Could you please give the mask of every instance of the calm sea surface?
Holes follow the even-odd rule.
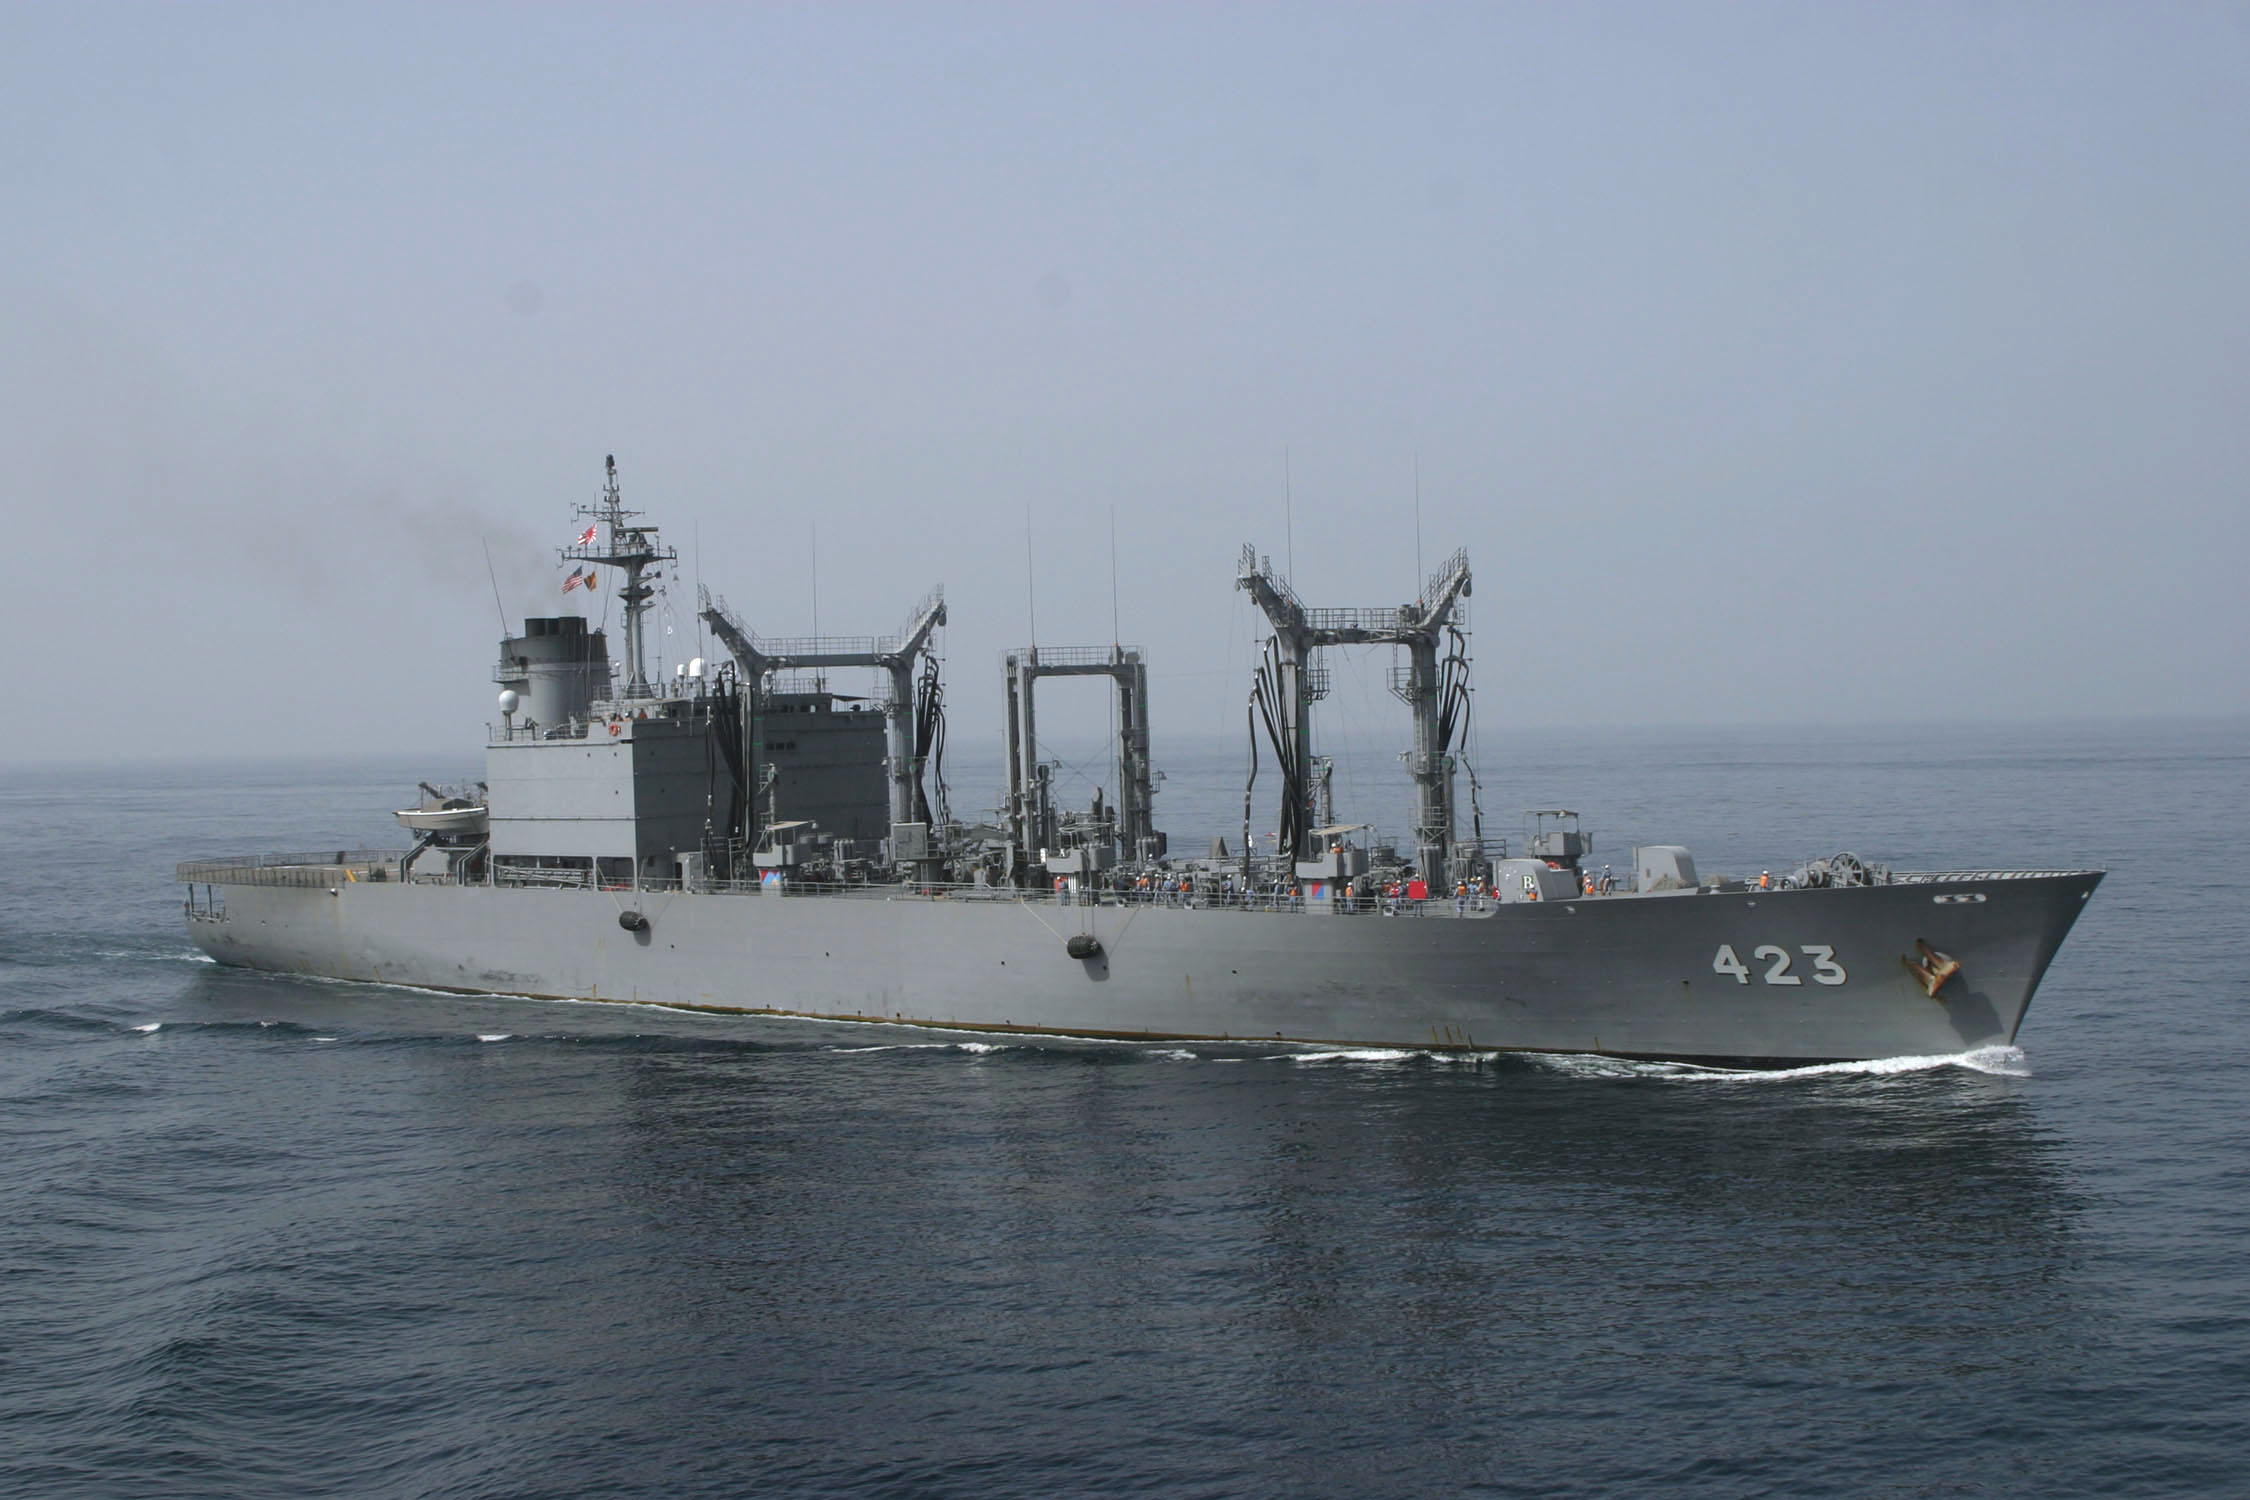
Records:
[[[0,934],[0,1494],[33,1496],[1144,1495],[2241,1495],[2250,1474],[2250,726],[2239,724],[1486,739],[1487,831],[1512,834],[1521,806],[1576,806],[1611,859],[1637,841],[1686,841],[1706,872],[1739,874],[1845,848],[1904,867],[2100,863],[2112,869],[2038,996],[2014,1056],[1728,1077],[1570,1057],[1467,1060],[1254,1047],[1088,1045],[421,993],[257,975],[202,963],[183,936],[171,864],[193,855],[396,841],[385,816],[421,775],[474,773],[474,762],[0,772],[9,884]],[[1182,846],[1240,829],[1239,751],[1171,755],[1159,812]],[[1370,759],[1338,784],[1364,796],[1395,768]]]

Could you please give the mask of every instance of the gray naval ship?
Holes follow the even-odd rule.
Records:
[[[1309,608],[1267,561],[1246,547],[1236,577],[1271,627],[1248,694],[1253,753],[1238,844],[1183,859],[1156,828],[1145,659],[1138,649],[1026,647],[1005,656],[1007,793],[990,822],[957,820],[946,805],[944,688],[931,641],[947,606],[934,590],[893,636],[761,639],[721,600],[699,591],[700,614],[731,659],[646,671],[648,610],[677,555],[621,497],[612,458],[600,502],[576,508],[586,530],[561,556],[575,580],[607,574],[623,612],[622,682],[602,632],[577,615],[530,619],[502,645],[484,782],[398,812],[411,848],[218,858],[179,865],[190,936],[220,963],[419,988],[965,1029],[1123,1039],[1278,1041],[1454,1051],[1534,1050],[1756,1066],[1955,1053],[2013,1041],[2035,989],[2102,875],[2098,870],[1893,871],[1843,853],[1758,882],[1702,879],[1684,846],[1640,846],[1622,878],[1595,867],[1575,814],[1539,812],[1517,850],[1484,835],[1472,769],[1468,836],[1455,815],[1470,690],[1463,604],[1472,582],[1466,553],[1454,553],[1411,603],[1371,608]],[[1361,642],[1396,647],[1390,685],[1412,723],[1413,827],[1397,841],[1339,818],[1311,724],[1329,683],[1323,648]],[[1035,689],[1051,676],[1109,677],[1116,701],[1115,798],[1064,810],[1037,736]],[[826,672],[869,667],[887,687],[871,700],[830,692]],[[1253,845],[1251,811],[1260,794],[1278,805],[1278,834]]]

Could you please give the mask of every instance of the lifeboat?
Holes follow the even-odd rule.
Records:
[[[419,807],[395,811],[394,816],[403,826],[419,835],[435,835],[450,839],[466,836],[482,837],[488,828],[488,806],[482,801],[460,796],[429,798]]]

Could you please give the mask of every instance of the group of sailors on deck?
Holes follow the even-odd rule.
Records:
[[[1307,894],[1302,883],[1277,879],[1245,885],[1235,874],[1191,871],[1118,873],[1083,884],[1059,874],[1051,882],[1056,905],[1077,904],[1292,911],[1307,910]],[[1379,911],[1386,916],[1415,915],[1443,891],[1408,870],[1379,884],[1356,881],[1332,888],[1325,898],[1347,912]],[[1458,880],[1451,894],[1455,914],[1483,913],[1498,901],[1482,875]],[[1617,883],[1606,865],[1598,875],[1589,871],[1581,877],[1584,895],[1613,894]]]

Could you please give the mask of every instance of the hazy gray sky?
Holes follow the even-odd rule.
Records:
[[[0,433],[26,723],[0,758],[474,747],[490,712],[496,614],[478,541],[489,540],[512,615],[563,609],[551,556],[614,451],[628,491],[763,634],[809,631],[814,520],[824,630],[887,632],[931,582],[946,584],[955,743],[997,734],[999,650],[1027,639],[1026,510],[1042,641],[1108,642],[1113,512],[1123,637],[1151,649],[1158,737],[1239,726],[1253,623],[1231,580],[1242,541],[1284,558],[1283,453],[1293,474],[1295,576],[1311,603],[1397,603],[1417,588],[1412,475],[1420,456],[1423,560],[1469,547],[1483,725],[1874,721],[2249,710],[2250,9],[2243,6],[1571,5],[1510,7],[8,7],[0,11]]]

